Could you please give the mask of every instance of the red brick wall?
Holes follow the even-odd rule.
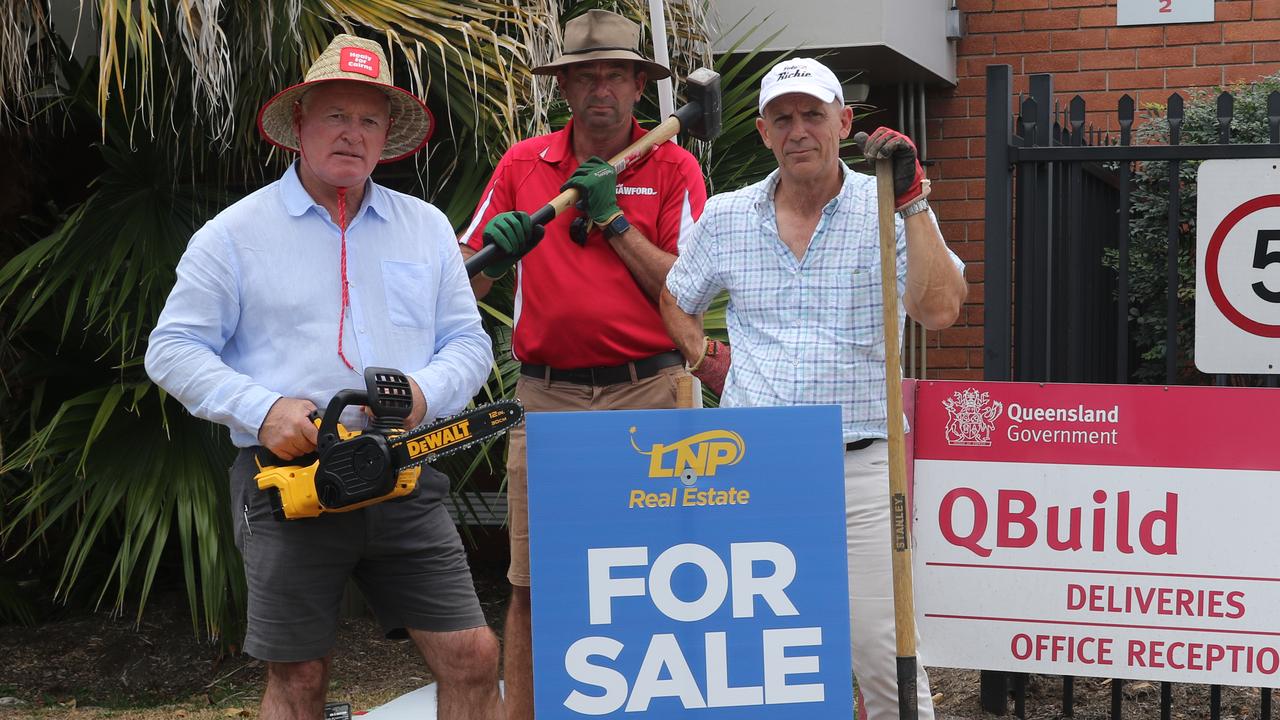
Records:
[[[1138,104],[1164,102],[1172,92],[1249,81],[1280,71],[1280,0],[1217,0],[1214,23],[1128,27],[1116,27],[1116,0],[957,0],[965,17],[966,33],[957,46],[957,87],[929,94],[928,151],[933,189],[931,200],[949,245],[966,263],[971,295],[955,328],[929,334],[929,376],[959,379],[982,377],[984,143],[985,75],[987,65],[1006,64],[1012,67],[1015,92],[1026,92],[1030,73],[1053,73],[1055,93],[1064,106],[1077,93],[1086,99],[1090,123],[1099,128],[1116,130],[1115,110],[1118,99],[1127,92]]]

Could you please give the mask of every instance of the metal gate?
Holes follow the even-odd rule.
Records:
[[[1085,101],[1077,95],[1063,106],[1054,97],[1052,75],[1030,75],[1029,91],[1014,111],[1011,68],[1005,64],[987,67],[986,133],[984,378],[990,380],[1116,383],[1136,382],[1131,288],[1142,278],[1132,272],[1134,168],[1167,172],[1161,187],[1168,205],[1165,229],[1163,383],[1196,382],[1228,383],[1228,377],[1199,377],[1187,362],[1191,348],[1179,339],[1179,325],[1185,327],[1187,288],[1179,285],[1194,243],[1182,219],[1188,163],[1211,158],[1280,158],[1280,92],[1271,92],[1265,109],[1268,143],[1232,143],[1233,96],[1222,92],[1216,103],[1217,143],[1183,145],[1184,98],[1171,94],[1165,114],[1166,144],[1134,144],[1135,106],[1131,96],[1120,97],[1116,110],[1118,133],[1107,134],[1087,126]],[[1007,711],[1008,690],[1013,689],[1017,715],[1024,716],[1025,675],[983,672],[983,709],[1002,714]],[[1070,677],[1063,679],[1062,714],[1073,713],[1073,685]],[[1112,718],[1121,717],[1122,680],[1112,680]],[[1276,387],[1277,376],[1232,377],[1234,382]],[[1207,716],[1220,718],[1220,687],[1212,686]],[[1171,717],[1171,684],[1162,683],[1161,718]],[[1260,718],[1271,718],[1271,690],[1261,690]]]

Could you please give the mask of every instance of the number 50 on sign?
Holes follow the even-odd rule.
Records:
[[[1280,159],[1206,160],[1199,168],[1197,188],[1197,259],[1195,365],[1205,373],[1280,373]]]

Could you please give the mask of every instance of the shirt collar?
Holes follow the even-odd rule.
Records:
[[[572,141],[572,134],[574,121],[571,117],[564,128],[552,134],[551,140],[546,149],[539,155],[543,161],[553,164],[559,164],[562,160],[573,158]],[[643,136],[646,132],[633,117],[631,132],[631,143]]]
[[[780,169],[774,169],[759,186],[759,192],[755,200],[756,209],[770,216],[773,212],[775,195],[780,178]],[[843,198],[849,195],[853,187],[854,174],[842,159],[839,163],[842,178],[841,190],[823,208],[824,215],[834,213],[838,208]]]
[[[297,170],[300,160],[295,160],[286,170],[280,181],[281,195],[286,210],[292,217],[300,217],[312,208],[324,209],[311,196],[302,184]],[[367,208],[384,221],[388,216],[386,191],[371,180],[366,180],[366,190],[363,204],[356,217]]]

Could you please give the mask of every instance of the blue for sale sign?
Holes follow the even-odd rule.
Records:
[[[626,717],[649,711],[654,717],[850,719],[852,711],[841,426],[838,406],[774,408],[530,414],[528,428],[535,713],[539,718]]]

